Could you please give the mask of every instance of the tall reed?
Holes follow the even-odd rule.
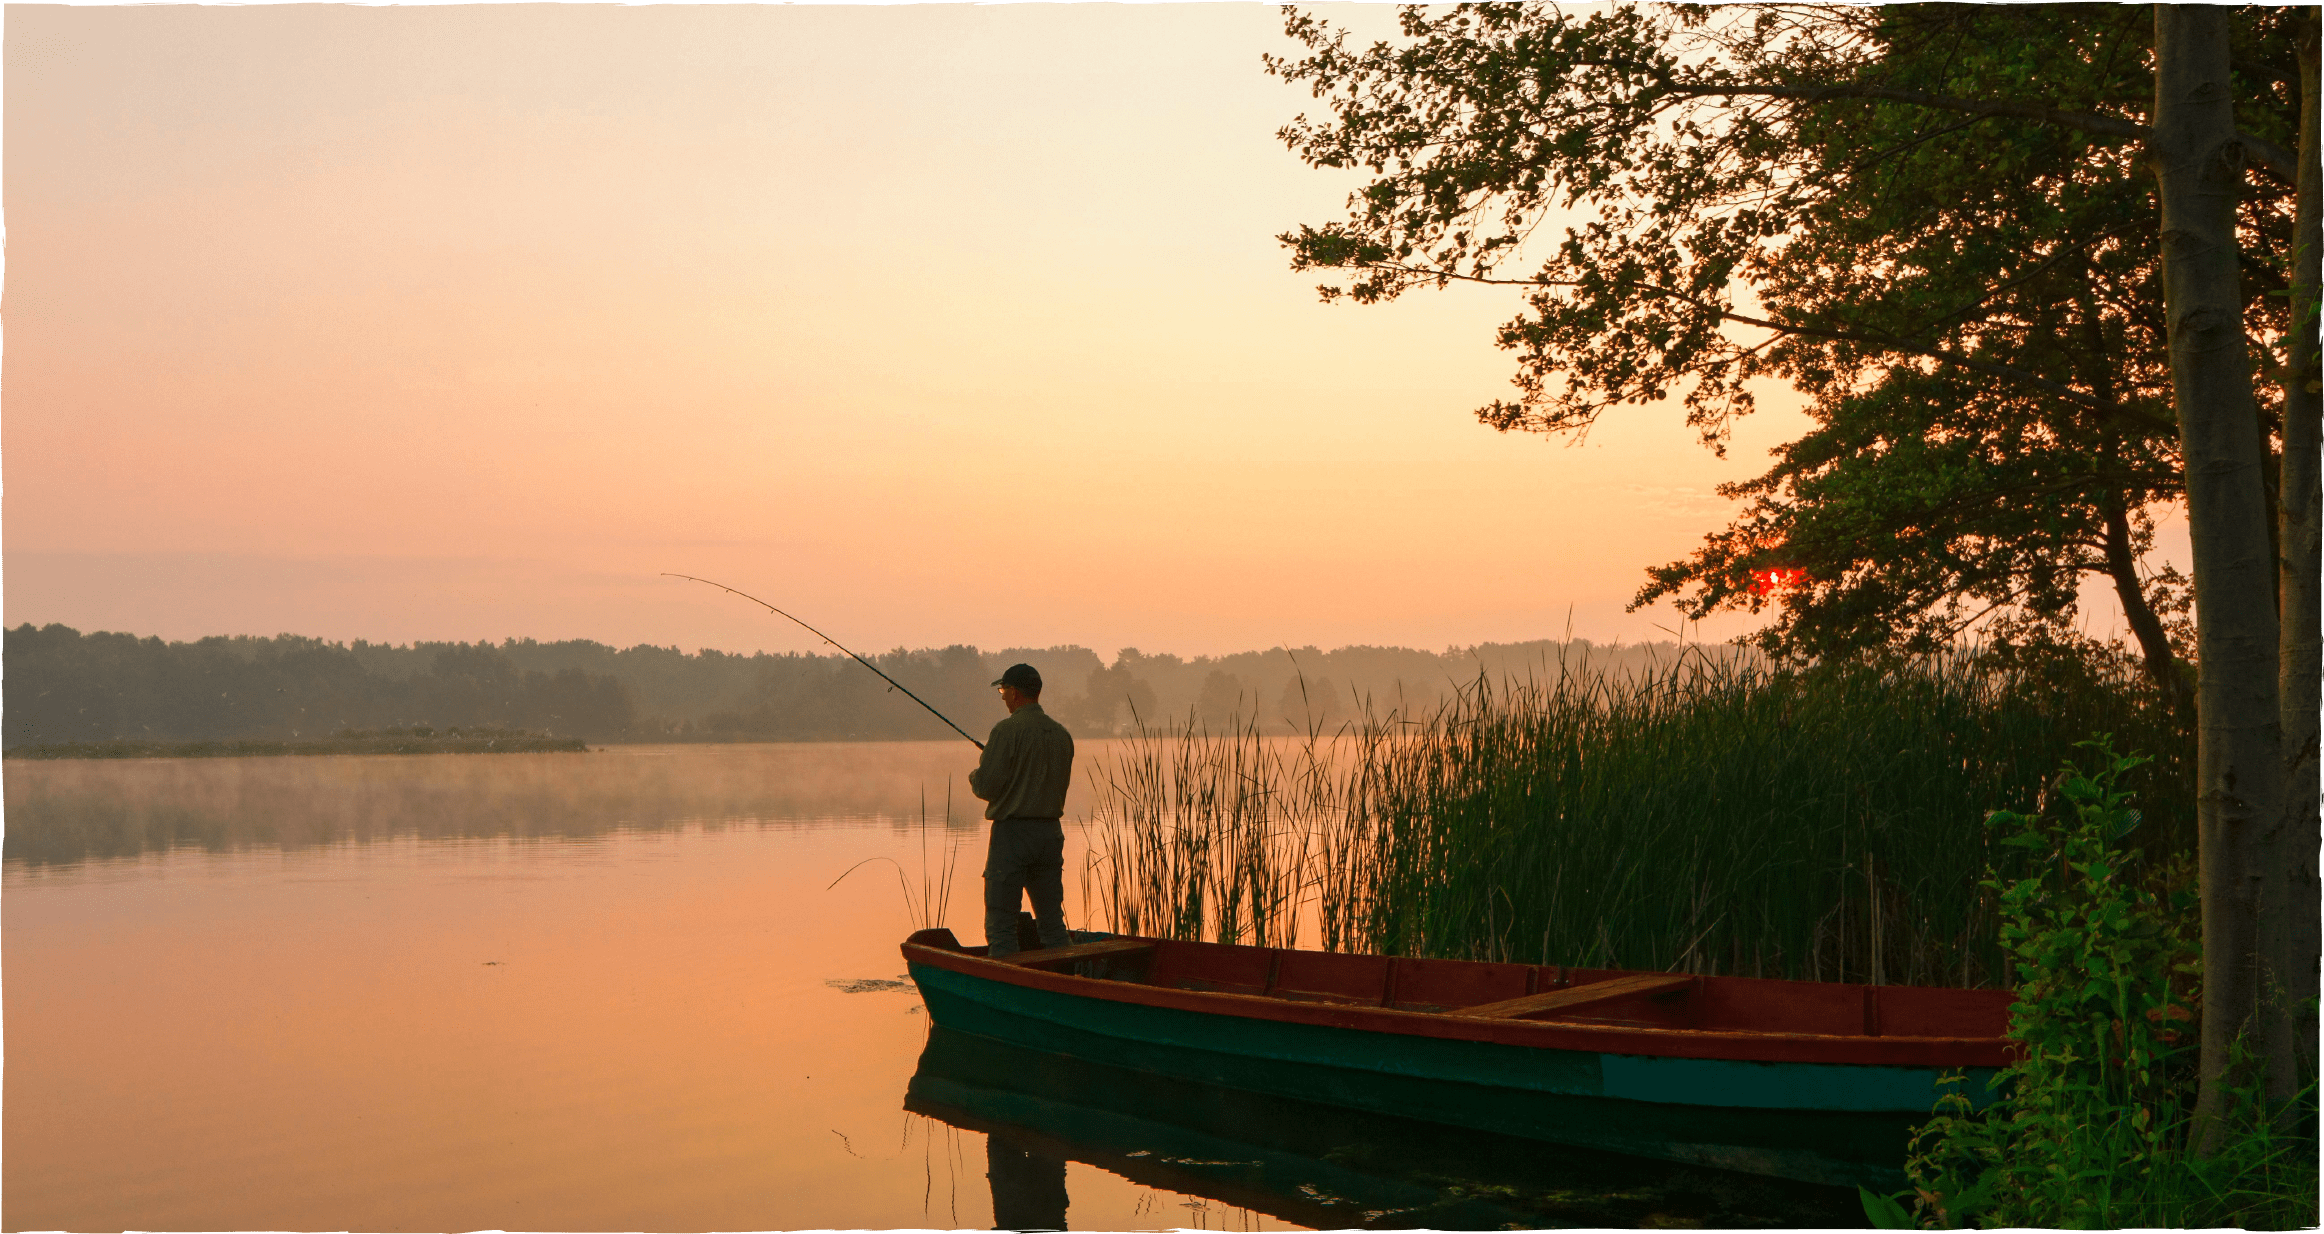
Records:
[[[1233,718],[1216,734],[1191,715],[1185,721],[1150,727],[1142,722],[1110,762],[1098,763],[1091,826],[1094,874],[1104,889],[1109,928],[1116,932],[1290,947],[1297,940],[1317,828],[1338,796],[1329,760],[1313,740],[1293,747]]]
[[[862,866],[884,861],[895,869],[906,915],[916,931],[944,927],[952,894],[960,844],[952,813],[952,790],[948,781],[945,802],[945,811],[937,838],[941,846],[940,865],[930,866],[929,821],[926,794],[923,787],[918,827],[919,855],[918,895],[914,894],[913,882],[900,861],[884,855],[865,858],[848,867],[825,888],[831,890]]]
[[[1583,659],[1546,663],[1530,679],[1477,680],[1428,717],[1372,716],[1333,735],[1269,746],[1238,725],[1217,736],[1190,723],[1132,741],[1117,766],[1100,775],[1098,813],[1117,930],[1286,942],[1308,910],[1327,949],[1898,984],[1986,985],[2006,981],[1991,897],[1978,883],[1997,861],[1980,822],[1989,808],[2029,809],[2074,742],[2101,730],[2157,757],[2143,791],[2164,844],[2185,845],[2194,813],[2185,788],[2193,743],[2135,678],[2102,667],[2023,664],[1964,654],[1909,662],[1833,664],[1796,672],[1693,652],[1641,673],[1601,673]]]

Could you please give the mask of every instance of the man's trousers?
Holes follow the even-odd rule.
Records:
[[[1041,944],[1045,947],[1062,947],[1071,942],[1063,912],[1062,860],[1063,834],[1060,820],[1013,818],[993,821],[985,870],[985,932],[991,955],[999,958],[1019,951],[1016,927],[1021,901],[1029,893]]]

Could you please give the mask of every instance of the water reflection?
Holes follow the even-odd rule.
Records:
[[[1030,1136],[1013,1127],[997,1126],[987,1131],[988,1176],[996,1229],[1024,1231],[1052,1231],[1067,1229],[1066,1157],[1042,1137]]]
[[[939,1029],[932,1032],[907,1091],[905,1108],[990,1137],[992,1202],[999,1228],[1064,1228],[1064,1162],[1080,1161],[1144,1186],[1203,1197],[1314,1228],[1471,1229],[1649,1226],[1774,1227],[1861,1227],[1862,1212],[1851,1192],[1595,1153],[1222,1089],[1062,1057]]]

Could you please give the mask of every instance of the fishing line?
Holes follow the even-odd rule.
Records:
[[[901,691],[982,751],[984,745],[939,711],[870,662],[802,620],[756,597],[712,580],[671,572],[663,572],[663,576],[676,577],[709,585],[751,601],[800,626],[887,681],[892,688]]]

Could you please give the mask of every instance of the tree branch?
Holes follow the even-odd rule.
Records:
[[[1837,328],[1786,323],[1741,314],[1652,283],[1637,282],[1630,285],[1662,297],[1678,300],[1725,320],[1780,332],[1863,344],[1879,350],[1919,355],[1975,372],[2016,382],[2082,406],[2099,407],[2097,399],[2072,387],[2004,364],[1972,358],[1925,344]],[[1419,269],[1394,263],[1354,263],[1358,268],[1394,272],[1416,277],[1494,285],[1545,287],[1577,287],[1585,285],[1574,280],[1502,279],[1443,270]]]
[[[1982,117],[2010,117],[2075,129],[2096,135],[2146,142],[2152,140],[2153,128],[2126,119],[2092,112],[2068,112],[2032,103],[1984,101],[1950,97],[1922,91],[1880,86],[1848,84],[1823,86],[1727,85],[1665,81],[1664,90],[1686,97],[1771,97],[1813,102],[1850,98],[1892,101]],[[2298,160],[2292,152],[2256,135],[2238,129],[2236,139],[2264,170],[2286,185],[2296,185]]]
[[[1947,314],[1915,325],[1924,328],[1942,324],[1975,311],[2000,294],[2031,281],[2052,269],[2067,258],[2078,255],[2093,245],[2131,229],[2126,225],[2103,229],[2076,242],[2062,245],[2049,257],[2037,263],[2020,276],[1993,286],[1976,299]]]

